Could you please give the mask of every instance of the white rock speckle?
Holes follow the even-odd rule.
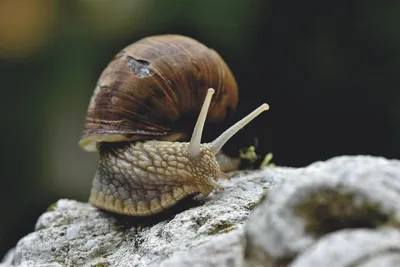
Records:
[[[79,234],[80,226],[78,225],[71,225],[71,226],[67,228],[66,234],[66,238],[69,240],[71,240],[77,238],[78,234]]]

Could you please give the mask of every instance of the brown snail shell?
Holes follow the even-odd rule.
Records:
[[[179,125],[181,118],[188,114],[194,114],[195,119],[199,112],[208,88],[214,88],[215,92],[208,115],[207,121],[216,122],[223,120],[236,108],[238,100],[238,91],[236,82],[230,70],[218,53],[195,40],[191,38],[179,35],[161,35],[144,38],[128,46],[115,56],[101,75],[99,79],[88,109],[84,131],[79,144],[87,151],[97,151],[97,143],[152,139],[174,141],[189,135],[185,126]]]

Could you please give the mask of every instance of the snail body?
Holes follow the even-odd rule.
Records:
[[[99,152],[100,158],[97,170],[95,174],[89,202],[99,208],[121,214],[135,216],[147,216],[158,213],[172,206],[182,199],[199,193],[206,197],[211,193],[214,188],[224,190],[217,182],[219,178],[227,176],[221,171],[216,155],[227,141],[239,130],[262,112],[268,109],[268,105],[264,104],[231,127],[211,143],[200,144],[206,117],[211,120],[222,120],[237,106],[237,88],[233,77],[228,68],[216,52],[187,37],[167,35],[149,38],[139,42],[153,44],[146,51],[159,54],[154,58],[164,58],[164,69],[176,68],[178,78],[161,73],[157,64],[145,63],[143,57],[136,56],[135,60],[146,66],[146,70],[135,68],[125,69],[130,61],[111,62],[100,78],[89,106],[85,129],[80,144],[85,150]],[[189,142],[178,142],[187,135],[177,123],[180,119],[174,114],[165,114],[169,110],[161,111],[166,107],[172,109],[172,113],[185,114],[197,111],[198,118]],[[157,79],[155,84],[167,86],[162,98],[157,98],[151,81],[146,82],[139,79]],[[179,66],[179,61],[165,60],[170,56],[181,58],[185,64]],[[205,70],[208,62],[215,58],[219,60],[210,63],[217,66],[211,70]],[[130,73],[134,71],[134,76],[127,80],[118,80]],[[179,79],[184,87],[175,87],[180,83],[167,82]],[[200,52],[189,56],[187,51],[191,50]],[[123,58],[125,52],[121,52],[116,60]],[[193,65],[202,67],[190,70]],[[177,47],[176,54],[170,52]],[[142,92],[147,92],[151,96],[145,96]],[[141,80],[144,87],[138,87]],[[154,100],[154,104],[149,104],[150,100]],[[149,122],[145,112],[149,113]],[[204,65],[197,65],[204,60]],[[182,82],[188,78],[189,83]],[[206,56],[211,53],[212,57]],[[210,88],[215,85],[216,89]]]
[[[217,162],[207,148],[202,147],[198,158],[190,158],[187,153],[188,143],[161,141],[137,141],[136,143],[117,149],[112,149],[112,153],[103,153],[93,184],[91,195],[89,202],[114,212],[141,216],[155,214],[171,206],[184,197],[200,192],[206,196],[214,189],[213,182],[208,178],[221,176]]]

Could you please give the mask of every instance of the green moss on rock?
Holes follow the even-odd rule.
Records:
[[[221,223],[219,224],[218,224],[207,234],[212,235],[222,232],[228,232],[236,228],[235,225],[236,224],[228,223]]]
[[[248,160],[252,165],[256,161],[258,157],[255,151],[255,146],[251,146],[247,148],[244,148],[240,149],[239,153],[239,157],[244,160]]]
[[[268,153],[264,158],[259,167],[260,168],[269,167],[273,167],[277,166],[275,164],[270,161],[272,161],[273,155],[272,153]]]
[[[48,212],[55,210],[55,209],[57,205],[57,203],[53,203],[45,210]]]
[[[255,206],[259,204],[259,202],[251,202],[249,203],[244,207],[248,210],[253,210]]]
[[[93,267],[109,267],[110,265],[110,263],[108,262],[102,262],[98,263],[90,266]]]

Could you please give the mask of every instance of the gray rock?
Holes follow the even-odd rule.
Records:
[[[176,253],[170,258],[161,263],[160,267],[200,267],[204,266],[213,267],[238,267],[243,266],[243,246],[242,241],[243,233],[242,229],[238,229],[223,235],[218,236],[214,239],[206,243],[192,249],[187,252]]]
[[[0,262],[0,267],[7,267],[11,266],[11,264],[14,254],[14,248],[12,249],[10,249],[4,256],[1,263]]]
[[[400,254],[395,252],[388,252],[377,255],[363,263],[358,266],[359,267],[378,267],[376,266],[383,267],[393,267],[400,266]]]
[[[261,198],[266,188],[270,187],[277,180],[282,178],[278,171],[276,175],[269,175],[263,170],[246,173],[241,173],[228,181],[220,181],[225,188],[223,192],[215,191],[207,199],[199,198],[187,202],[177,214],[171,213],[150,218],[131,218],[113,215],[99,210],[86,203],[82,203],[72,200],[60,200],[54,205],[53,210],[45,213],[38,219],[34,232],[26,236],[19,241],[12,255],[12,266],[89,266],[156,266],[174,253],[184,252],[191,248],[195,248],[203,253],[209,253],[209,246],[201,246],[214,239],[209,245],[219,249],[221,256],[216,260],[231,262],[231,247],[235,252],[241,248],[236,243],[242,226],[253,208]],[[221,247],[216,242],[223,242],[228,247]],[[239,252],[235,257],[241,257]],[[224,253],[230,255],[225,258]]]
[[[385,266],[399,262],[398,251],[386,251],[387,246],[374,245],[373,241],[383,237],[386,230],[379,229],[385,227],[400,228],[400,161],[365,156],[353,157],[340,157],[299,169],[278,167],[252,171],[237,172],[230,181],[221,181],[226,191],[215,191],[206,199],[199,197],[185,202],[164,214],[148,218],[132,218],[114,215],[97,209],[88,204],[70,200],[60,200],[37,220],[35,230],[20,240],[16,246],[4,259],[0,267],[29,266],[160,266],[164,267],[205,266],[237,267],[246,266],[275,266],[291,264],[295,267],[306,266],[307,261],[316,262],[333,261],[337,257],[355,259],[360,255],[369,255],[383,247],[385,253],[376,253],[359,266],[370,267],[374,264]],[[357,251],[339,249],[351,245],[344,235],[367,241],[357,243]],[[322,249],[330,247],[334,250],[334,255]],[[253,207],[265,196],[265,200],[252,211]],[[388,246],[394,242],[397,234],[393,234]],[[362,230],[350,228],[371,228]]]
[[[329,234],[323,237],[313,246],[306,250],[289,265],[289,267],[306,267],[313,266],[336,267],[350,267],[354,266],[365,267],[374,267],[378,266],[383,267],[391,267],[400,266],[400,231],[396,229],[371,230],[367,229],[355,229],[353,230],[344,230]]]
[[[391,161],[380,158],[366,157],[341,157],[324,162],[319,162],[288,175],[284,181],[271,189],[268,193],[268,198],[254,210],[246,225],[246,257],[249,264],[257,266],[276,266],[290,262],[294,258],[316,242],[322,235],[345,228],[377,228],[383,226],[400,227],[400,161]]]

